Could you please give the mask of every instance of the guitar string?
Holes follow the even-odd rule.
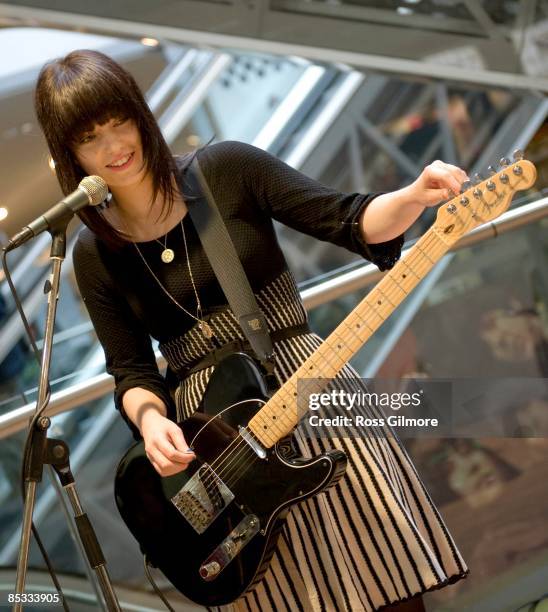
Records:
[[[251,457],[256,458],[256,455],[245,441],[241,437],[234,449],[234,440],[221,455],[228,455],[221,460],[220,457],[216,459],[215,468],[216,476],[211,476],[210,475],[209,483],[205,478],[203,482],[207,489],[208,485],[217,477],[227,481],[230,477],[231,469],[233,470],[235,466],[242,463],[242,460],[245,459],[245,455],[251,453]],[[410,264],[414,264],[414,260],[424,261],[425,257],[428,261],[426,268],[431,268],[436,262],[426,255],[419,246],[418,251],[421,257],[411,257],[411,253],[407,258]],[[434,237],[440,239],[434,232],[431,232],[428,237],[429,239],[424,242],[421,246],[426,248],[430,247],[433,242],[435,242]],[[439,244],[442,248],[438,258],[443,254],[443,250],[447,250],[445,243]],[[385,292],[379,291],[382,295],[388,296],[388,292],[389,286]],[[242,444],[244,444],[243,452],[238,450],[241,448]],[[394,289],[398,286],[393,282],[393,287]],[[341,369],[347,361],[343,361]],[[375,297],[370,294],[367,298]],[[359,314],[358,318],[363,321],[363,320]],[[378,288],[374,288],[371,293],[372,293]],[[246,429],[253,435],[249,428]],[[211,464],[212,469],[213,471],[213,463]],[[367,304],[374,310],[370,304]],[[388,298],[388,302],[392,301]],[[384,320],[382,316],[380,317]]]
[[[239,454],[234,457],[231,463],[233,464],[237,462],[241,464],[242,460],[245,458],[246,450],[251,451],[251,450],[247,444],[246,445],[247,448],[244,448],[244,453],[240,452]],[[379,285],[372,292],[376,289],[383,297],[389,301],[393,307],[394,305],[390,299],[388,295],[389,286],[386,292],[383,291]],[[401,298],[404,299],[408,293],[402,289],[401,285],[391,276],[387,276],[393,283],[393,285],[397,285],[398,289],[405,295]],[[229,451],[230,447],[234,445],[234,440],[223,452],[217,460],[218,467],[221,467],[227,460],[219,462],[219,458],[226,454]],[[435,264],[436,262],[431,260],[429,256],[424,253],[422,249],[421,250],[419,246],[418,250],[420,254],[424,257],[429,260],[431,266],[425,266],[428,268]],[[236,443],[236,448],[228,455],[234,454],[237,449],[241,444],[242,440],[241,439],[237,445]],[[343,368],[346,360],[340,359],[341,362],[340,367],[335,368],[338,370]],[[431,237],[435,237],[440,238],[433,230],[431,233]],[[377,314],[374,308],[367,302],[363,302],[368,306]],[[427,244],[426,240],[423,246],[427,247],[433,241],[429,240]],[[409,269],[414,273],[414,271],[408,266],[406,261],[402,260]],[[227,470],[230,466],[230,462],[225,468],[225,473],[227,473]],[[256,456],[254,452],[250,455],[256,460]],[[249,428],[246,428],[251,435],[254,433],[250,431]],[[228,480],[228,473],[225,479]],[[408,257],[409,261],[411,261],[411,257]],[[396,296],[396,301],[398,301],[398,296]],[[379,315],[381,319],[385,319],[380,315]],[[360,315],[359,317],[362,321],[363,320]],[[445,243],[441,246],[445,247]],[[374,299],[375,296],[370,296]],[[207,489],[207,482],[205,482],[206,486]],[[340,334],[339,337],[343,337]],[[370,327],[369,325],[365,326]],[[384,283],[387,284],[389,283]],[[327,364],[330,365],[332,364]]]
[[[202,482],[206,488],[217,478],[228,481],[231,471],[245,458],[246,450],[250,453],[252,457],[257,458],[256,454],[240,435],[239,440],[237,439],[232,442],[210,466],[216,475],[210,476],[209,481],[205,478]],[[428,260],[426,263],[426,271],[438,262],[429,258],[417,244],[418,250],[417,256],[411,252],[407,257],[402,260],[408,269],[410,264],[416,269],[415,261],[419,263]],[[428,249],[433,243],[438,242],[438,247],[442,247],[440,254],[435,256],[439,260],[444,250],[447,251],[447,246],[434,231],[433,227],[432,230],[425,238],[429,238],[421,245],[424,249]],[[376,286],[366,298],[376,297],[371,295],[376,291],[382,295],[386,296],[389,302],[391,302],[390,298],[398,297],[393,295],[387,295],[391,286],[386,283],[388,286],[385,292],[379,291]],[[364,303],[382,319],[381,324],[385,320],[370,303],[364,300]],[[352,313],[356,316],[372,331],[371,328],[358,313]],[[400,289],[396,283],[392,283],[393,291],[396,294]],[[247,427],[248,432],[256,439],[255,434]],[[423,275],[420,271],[419,275],[413,272],[416,276]],[[347,360],[344,360],[341,370]],[[389,278],[392,280],[389,275],[384,278]],[[277,429],[274,425],[273,429]],[[242,445],[244,445],[242,453]],[[405,294],[402,299],[405,299]],[[383,282],[382,280],[379,285]]]
[[[225,466],[225,479],[228,483],[228,469],[236,463],[241,465],[242,461],[245,459],[245,455],[249,454],[255,463],[258,458],[251,448],[246,444],[244,448],[244,451],[233,457],[232,462]],[[394,305],[390,300],[390,296],[395,297],[388,293],[390,286],[386,282],[387,288],[384,292],[380,284],[366,297],[375,299],[375,295],[371,295],[375,290],[393,306],[397,307],[398,304]],[[405,295],[401,296],[396,295],[396,302],[401,297],[402,301],[407,296],[408,292],[403,289],[400,283],[396,279],[394,275],[384,277],[392,281],[392,291],[395,287]],[[430,259],[430,257],[418,246],[418,252],[423,256],[421,260],[427,259],[430,265],[426,265],[427,269],[432,267],[437,262]],[[411,254],[407,258],[400,261],[417,277],[418,281],[422,280],[415,272],[413,268],[409,267],[408,262],[413,263]],[[443,247],[447,251],[447,247],[439,235],[435,232],[433,227],[433,231],[431,232],[429,237],[438,239],[442,244],[442,253],[439,255],[443,254]],[[234,440],[221,454],[217,460],[219,467],[220,467],[227,461],[218,461],[219,458],[226,454],[229,449],[234,443]],[[365,305],[369,306],[373,313],[381,318],[381,324],[385,318],[378,314],[378,313],[372,305],[364,301]],[[336,368],[336,372],[340,371],[348,360],[339,357],[340,364]],[[424,241],[423,247],[427,248],[432,244],[433,240]],[[377,330],[374,330],[368,325],[360,315],[357,316],[362,322],[363,320],[372,333]],[[241,438],[231,454],[235,454],[235,450],[242,444],[243,440]],[[342,334],[338,334],[338,337],[344,341],[342,342],[347,342]],[[247,431],[252,435],[254,435],[252,431],[247,427]],[[489,205],[482,200],[483,205],[489,207]],[[346,331],[350,331],[347,324]],[[336,355],[332,351],[331,355]],[[329,362],[327,365],[332,366]],[[417,269],[416,265],[414,269]],[[248,466],[250,465],[248,461]],[[474,211],[475,215],[476,211]]]
[[[423,278],[430,267],[431,269],[448,249],[448,246],[435,231],[435,227],[434,225],[425,237],[424,235],[424,242],[422,245],[420,240],[416,245],[420,258],[412,252],[405,258],[401,262],[416,276],[418,280],[422,280],[419,275],[422,274]],[[224,479],[228,480],[230,468],[234,466],[235,463],[240,463],[246,450],[248,450],[253,458],[257,458],[257,456],[241,436],[234,449],[231,448],[234,444],[235,440],[226,448],[216,460],[215,472],[220,479],[223,474]],[[376,297],[371,295],[376,291],[386,298],[393,307],[394,305],[391,301],[388,293],[390,289],[390,285],[386,282],[387,287],[386,292],[379,288],[382,284],[382,280],[378,286],[374,288],[368,296],[363,301],[363,303],[370,307],[372,311],[382,319],[381,324],[385,320],[367,300]],[[417,267],[414,263],[417,259],[421,262],[428,259],[425,272],[420,272],[418,276],[415,271]],[[394,275],[388,275],[384,278],[392,281],[392,290],[396,289],[404,293],[402,300],[407,296],[407,292],[401,289],[401,286],[391,277]],[[434,254],[429,247],[436,241],[438,242],[438,247],[441,247],[439,255]],[[370,326],[366,323],[359,313],[352,313],[355,315],[374,333],[377,329],[372,330]],[[424,252],[427,251],[435,255],[435,260],[433,260]],[[341,368],[336,368],[339,372],[347,361],[341,359],[342,363]],[[256,439],[255,434],[251,431],[249,427],[245,429]],[[245,445],[243,451],[238,452],[238,450],[243,444]],[[283,436],[279,432],[274,435],[278,435],[278,440]],[[227,455],[224,459],[220,460],[223,455]],[[391,297],[396,297],[396,301],[398,301],[398,295]],[[409,263],[413,265],[414,269],[409,266]],[[277,427],[273,425],[272,429],[277,429]],[[475,210],[473,214],[478,214]],[[276,395],[280,394],[278,391]],[[214,463],[211,464],[213,467]]]
[[[244,451],[249,449],[249,445],[241,439],[240,443],[227,454],[229,455],[220,461],[217,459],[215,472],[216,472],[219,478],[228,480],[231,468],[233,469],[235,464],[241,463],[243,456],[242,452],[237,450],[241,447],[242,442],[245,444]],[[415,260],[419,259],[423,262],[425,257],[428,261],[426,268],[432,267],[436,262],[426,256],[420,247],[417,249],[421,256],[420,258],[414,257]],[[430,247],[433,242],[437,242],[432,238],[440,238],[432,233],[427,237],[429,238],[422,246],[426,248]],[[447,246],[443,242],[441,245],[438,243],[441,247],[440,257],[444,250],[447,250]],[[414,262],[412,257],[408,256],[409,262],[413,265]],[[389,294],[387,288],[385,295]],[[361,315],[357,317],[362,320]],[[376,288],[370,293],[372,293],[378,288]],[[280,437],[278,432],[275,434]],[[344,366],[346,359],[342,365]],[[275,425],[272,429],[276,429]],[[384,293],[379,291],[380,294]]]
[[[368,297],[369,301],[373,301],[377,297],[374,292],[378,293],[393,306],[400,305],[392,303],[390,298],[396,298],[396,302],[403,300],[408,293],[397,280],[397,275],[389,275],[384,277],[392,283],[385,282],[386,288],[381,284],[374,289]],[[427,270],[438,262],[431,259],[428,253],[435,255],[434,249],[430,248],[434,241],[438,240],[438,247],[441,247],[439,255],[440,256],[449,249],[439,234],[433,228],[428,238],[424,242],[417,245],[417,250],[422,256],[421,261],[428,260],[426,267]],[[402,260],[407,268],[420,280],[416,273],[408,264],[409,261],[413,266],[418,258],[409,256],[407,259]],[[339,358],[340,363],[334,368],[338,372],[349,359]],[[364,303],[384,321],[384,317],[377,312],[369,302]],[[481,202],[484,208],[489,206],[483,199]],[[361,321],[364,321],[360,314],[356,313]],[[322,367],[317,365],[316,368],[323,372]],[[326,365],[332,367],[331,359]],[[425,272],[420,273],[425,277]],[[365,321],[366,327],[370,326]],[[279,431],[274,433],[279,436]],[[345,328],[348,331],[349,324]],[[271,429],[276,430],[275,425]],[[477,209],[473,214],[477,214]],[[416,271],[419,266],[415,266]],[[342,338],[341,333],[338,338]],[[331,355],[336,355],[332,351]]]
[[[223,466],[226,463],[227,459],[219,461],[219,458],[227,453],[228,449],[236,442],[234,440],[217,459],[217,466],[216,471],[219,472],[218,477],[220,478],[222,473],[220,469],[222,465],[224,468],[224,478],[228,481],[229,468],[235,463],[241,463],[241,461],[247,453],[244,451],[248,450],[254,460],[258,459],[256,455],[240,435],[240,439],[233,450],[228,454],[229,464]],[[434,237],[438,240],[438,246],[441,246],[441,253],[437,257],[438,261],[444,253],[448,250],[448,246],[435,231],[435,227],[434,225],[428,235],[424,237],[425,239],[424,244],[420,245],[426,250],[432,252],[429,248],[434,241],[435,243]],[[437,263],[437,260],[432,260],[419,246],[420,240],[417,246],[417,250],[422,257],[420,261],[429,260],[426,266],[427,270],[432,267]],[[413,253],[410,253],[406,258],[400,261],[420,280],[421,280],[414,271],[408,264],[408,262],[413,264]],[[378,291],[381,295],[386,297],[390,303],[391,301],[388,296],[388,288],[385,294],[377,285],[366,298],[370,298],[373,292]],[[376,312],[376,310],[369,303],[364,300],[364,303],[367,305],[382,319],[381,324],[384,322],[384,318]],[[392,276],[387,275],[385,278],[393,281],[393,286],[397,286],[401,291],[401,288]],[[236,453],[238,449],[242,444],[245,444],[243,453],[240,451],[237,455]],[[250,429],[246,427],[247,431],[256,439],[256,437]],[[490,207],[487,205],[482,198],[482,203],[484,207]],[[347,360],[342,360],[343,362],[342,366],[338,370],[342,369]],[[372,332],[377,331],[371,329],[369,325],[365,324]],[[405,299],[407,292],[403,291],[404,295],[402,299]],[[358,318],[362,321],[364,321],[362,317],[358,314]],[[231,461],[230,459],[230,455],[235,455]],[[477,211],[473,211],[474,215],[477,215]],[[281,437],[278,432],[278,439]],[[381,285],[382,281],[378,284]],[[276,427],[272,428],[276,430]],[[416,261],[417,257],[414,258]]]

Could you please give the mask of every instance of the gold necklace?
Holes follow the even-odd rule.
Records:
[[[167,248],[167,234],[169,233],[169,229],[164,236],[164,243],[160,242],[161,241],[155,238],[156,242],[163,246],[163,250],[161,254],[161,258],[162,262],[166,263],[170,263],[174,260],[175,254],[173,249]]]
[[[135,241],[132,242],[146,267],[157,283],[163,291],[175,305],[198,323],[198,326],[204,337],[209,340],[214,337],[214,333],[209,323],[202,318],[202,307],[196,287],[191,268],[188,253],[187,241],[182,218],[180,224],[182,231],[188,270],[195,296],[197,307],[196,316],[183,307],[167,290],[153,271]],[[125,222],[122,220],[124,226],[129,235]],[[171,251],[171,249],[166,250]]]
[[[164,248],[161,253],[161,259],[163,263],[170,263],[174,260],[175,256],[174,250],[167,247],[167,235],[170,230],[168,230],[164,235],[164,240],[163,244],[159,239],[153,239]],[[118,219],[122,222],[127,232],[127,226],[120,216],[117,211]],[[109,192],[110,198],[109,197],[109,203],[112,196]]]

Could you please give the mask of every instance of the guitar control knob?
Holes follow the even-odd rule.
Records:
[[[499,178],[502,183],[504,184],[508,183],[509,179],[508,175],[506,173],[502,173]]]
[[[466,196],[462,196],[460,199],[460,204],[463,206],[467,206],[469,204],[469,200]]]
[[[513,173],[518,176],[522,174],[523,170],[522,169],[519,165],[515,165],[513,169]]]
[[[511,164],[511,160],[509,158],[505,157],[504,157],[500,159],[499,164],[503,167],[509,166]]]
[[[514,161],[519,161],[523,160],[524,156],[524,155],[523,151],[519,149],[515,149],[513,152],[513,157]]]
[[[221,567],[219,563],[215,561],[213,561],[201,566],[199,572],[201,577],[205,579],[210,578],[217,575],[220,571]]]
[[[450,214],[454,214],[455,213],[457,209],[455,205],[453,204],[448,204],[447,206],[447,210]]]
[[[480,198],[482,196],[482,192],[481,189],[477,188],[475,188],[473,192],[474,197],[476,198]]]
[[[494,191],[496,188],[496,184],[491,180],[487,182],[486,186],[489,191]]]

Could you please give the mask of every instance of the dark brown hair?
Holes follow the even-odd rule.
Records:
[[[141,135],[144,162],[152,176],[153,190],[152,203],[159,193],[166,198],[160,216],[169,215],[177,192],[171,178],[176,168],[174,159],[153,115],[133,77],[122,67],[108,56],[94,50],[78,50],[45,65],[39,73],[35,94],[35,109],[52,157],[55,162],[55,171],[62,190],[65,195],[75,190],[85,173],[76,160],[72,149],[81,134],[93,128],[95,124],[101,125],[113,118],[133,119]],[[96,207],[86,207],[78,214],[85,224],[110,246],[118,247],[123,244],[121,237],[102,216]]]

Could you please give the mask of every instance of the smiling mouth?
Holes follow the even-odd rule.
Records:
[[[115,163],[113,164],[107,165],[107,167],[117,169],[122,168],[126,166],[130,163],[134,156],[134,152],[127,156],[123,158],[122,158]]]

